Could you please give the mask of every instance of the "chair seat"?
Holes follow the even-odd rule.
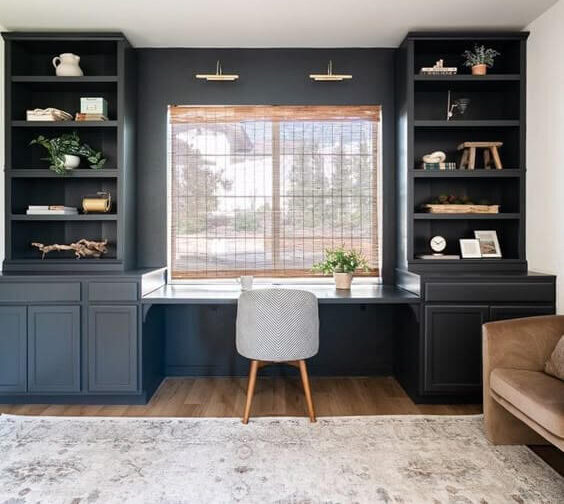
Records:
[[[528,417],[556,436],[564,439],[564,382],[540,371],[500,368],[495,368],[490,375],[490,388],[498,395]]]

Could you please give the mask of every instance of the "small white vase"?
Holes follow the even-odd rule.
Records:
[[[80,57],[74,54],[70,53],[64,53],[59,56],[53,58],[52,63],[56,70],[56,76],[82,76],[84,75],[79,65]]]
[[[66,170],[70,170],[74,169],[78,167],[80,163],[80,157],[75,155],[66,155],[65,153],[64,158],[64,167]]]
[[[338,273],[334,272],[333,275],[335,281],[336,289],[343,290],[350,290],[352,281],[353,275],[352,273]]]

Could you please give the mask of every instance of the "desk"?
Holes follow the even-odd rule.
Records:
[[[420,297],[403,289],[394,286],[382,285],[354,285],[350,291],[336,289],[331,285],[309,284],[262,285],[258,284],[254,289],[277,288],[284,288],[306,290],[315,294],[321,304],[416,304],[420,302]],[[142,299],[143,305],[148,307],[154,304],[236,304],[241,291],[238,287],[222,285],[204,285],[168,284],[146,295]]]
[[[400,331],[406,320],[419,319],[420,297],[399,287],[384,285],[353,284],[351,291],[337,290],[330,284],[258,284],[253,289],[282,288],[306,290],[315,294],[319,301],[320,319],[321,352],[311,362],[311,373],[325,375],[359,375],[392,374],[394,348]],[[164,340],[163,369],[165,376],[245,376],[248,371],[248,361],[239,357],[235,349],[235,331],[236,307],[241,291],[236,285],[225,285],[168,284],[142,296],[143,334],[156,342]]]

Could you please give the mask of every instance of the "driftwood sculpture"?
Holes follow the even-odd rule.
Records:
[[[100,241],[99,242],[82,239],[76,242],[67,245],[61,244],[44,245],[43,243],[34,242],[30,245],[37,247],[42,254],[42,258],[44,259],[46,254],[53,251],[65,251],[72,250],[74,253],[77,259],[88,257],[98,258],[107,252],[107,246],[108,240]]]

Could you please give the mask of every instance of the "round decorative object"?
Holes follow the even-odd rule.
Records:
[[[487,65],[485,64],[480,64],[472,66],[471,71],[472,69],[472,75],[486,75],[487,73]]]
[[[428,163],[441,163],[445,161],[446,159],[446,154],[442,151],[435,151],[422,157],[423,162]]]
[[[70,170],[74,169],[78,167],[80,163],[80,157],[75,155],[69,155],[65,154],[64,157],[64,167],[66,170]]]
[[[432,237],[430,241],[430,247],[433,251],[433,252],[437,254],[441,254],[445,249],[447,245],[446,239],[439,235],[435,235],[437,236]]]

